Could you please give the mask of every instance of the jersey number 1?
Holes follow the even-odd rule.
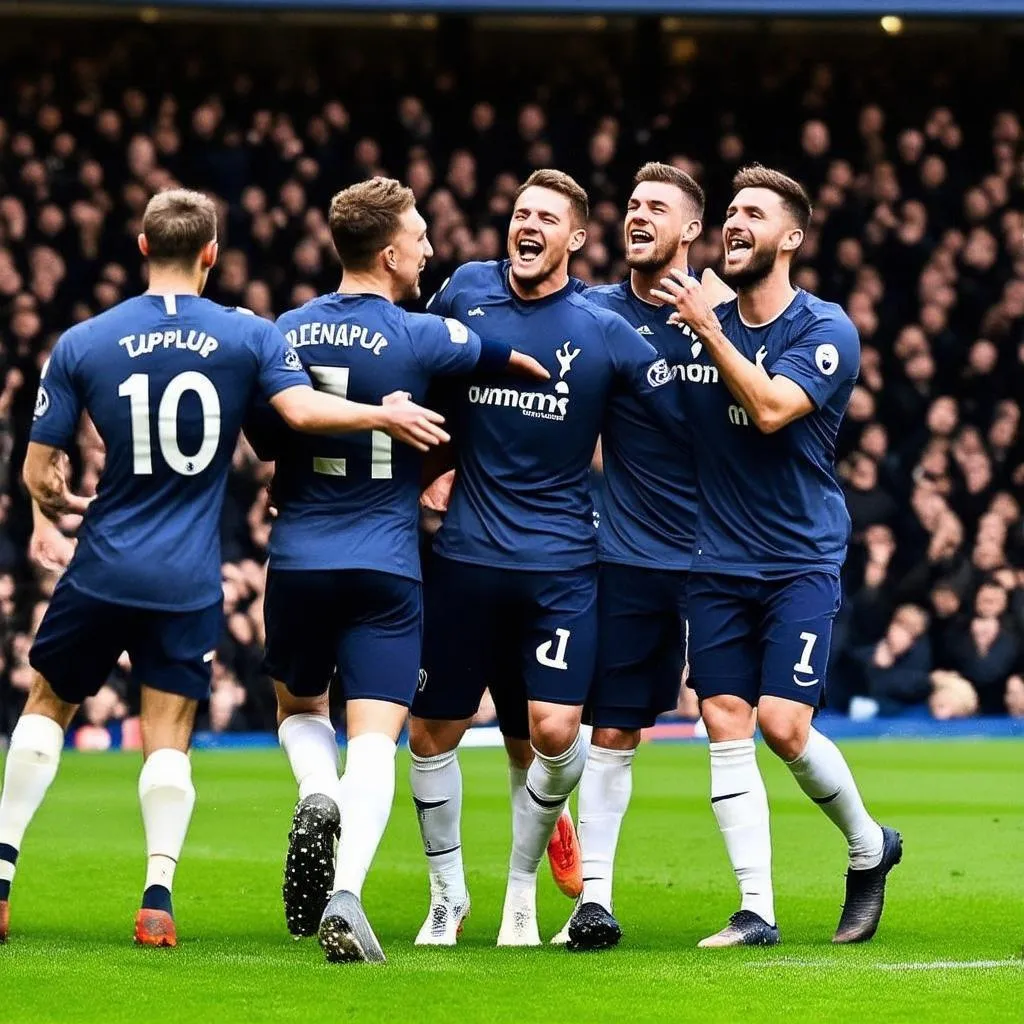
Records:
[[[350,374],[350,368],[334,366],[309,366],[308,370],[319,390],[343,399],[347,398]],[[392,440],[390,436],[380,431],[371,431],[371,464],[370,473],[371,479],[392,479]],[[314,457],[314,472],[324,475],[343,477],[347,475],[346,458],[326,458]]]
[[[185,371],[172,378],[161,396],[157,413],[157,435],[161,453],[170,470],[190,477],[199,474],[211,464],[219,447],[221,412],[219,397],[214,385],[209,378],[196,371]],[[130,407],[134,474],[149,475],[153,473],[150,415],[149,374],[135,373],[119,384],[118,395],[130,399]],[[202,406],[203,434],[199,450],[191,455],[183,454],[178,443],[178,412],[181,399],[190,390],[197,395]]]

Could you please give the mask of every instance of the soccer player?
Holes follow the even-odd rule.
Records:
[[[362,405],[313,391],[299,357],[271,323],[199,298],[217,254],[216,211],[211,199],[179,188],[156,195],[146,208],[138,247],[149,262],[149,291],[65,332],[54,349],[39,390],[23,478],[40,511],[52,520],[67,512],[85,513],[75,552],[44,616],[29,658],[36,674],[24,711],[11,736],[0,803],[0,941],[7,940],[11,884],[24,834],[56,773],[65,732],[82,700],[98,691],[124,649],[142,686],[141,707],[144,763],[138,784],[148,857],[144,891],[134,930],[137,942],[160,947],[177,944],[171,899],[172,882],[195,800],[188,752],[197,701],[208,696],[211,660],[222,630],[219,528],[226,478],[244,414],[254,393],[262,393],[292,428],[317,433],[377,429],[423,449],[447,439],[439,417],[401,397],[385,406]],[[89,413],[106,445],[106,462],[95,501],[70,493],[64,468],[83,410]]]
[[[552,941],[566,942],[570,950],[599,950],[618,944],[622,931],[612,912],[612,873],[616,846],[632,789],[632,762],[644,728],[653,725],[658,714],[676,707],[685,658],[686,583],[693,544],[697,502],[692,452],[667,434],[633,395],[622,390],[610,400],[602,430],[604,505],[597,537],[599,553],[597,671],[586,714],[594,729],[579,792],[579,828],[583,867],[583,891],[566,929]],[[687,274],[689,246],[700,235],[704,192],[688,174],[663,163],[648,163],[637,172],[624,221],[624,249],[631,276],[618,284],[590,288],[584,293],[589,301],[621,314],[665,358],[675,376],[685,381],[688,370],[704,372],[693,356],[698,341],[688,327],[668,323],[676,308],[650,295],[670,269]]]
[[[272,529],[265,606],[267,637],[266,671],[276,682],[280,738],[299,786],[299,801],[292,822],[283,891],[288,928],[298,937],[317,933],[329,961],[384,961],[384,954],[361,905],[363,883],[388,821],[394,795],[396,743],[417,686],[420,665],[422,605],[417,523],[421,468],[419,456],[376,431],[369,435],[317,439],[293,435],[278,442],[273,490],[278,513]],[[434,376],[512,370],[544,380],[549,376],[540,364],[501,342],[484,341],[457,320],[403,311],[396,303],[419,297],[421,271],[432,252],[412,191],[393,179],[375,178],[339,191],[330,205],[329,225],[344,275],[338,289],[285,314],[277,322],[320,390],[370,403],[399,389],[419,401]],[[338,780],[338,749],[329,713],[328,688],[335,670],[346,699],[347,754],[344,775]],[[334,844],[341,825],[335,866]]]
[[[428,309],[462,319],[494,338],[514,341],[552,370],[552,385],[513,389],[494,379],[475,381],[461,391],[453,422],[457,424],[456,478],[425,594],[424,675],[414,701],[410,729],[412,789],[430,869],[431,908],[416,941],[421,944],[453,945],[469,906],[460,844],[461,778],[456,749],[489,685],[507,741],[517,741],[524,772],[512,775],[513,847],[498,945],[539,945],[535,876],[553,828],[584,768],[585,752],[580,735],[581,711],[592,681],[597,643],[596,546],[588,484],[589,467],[610,394],[623,387],[651,401],[672,424],[674,410],[660,398],[670,374],[654,348],[618,315],[594,305],[578,294],[568,275],[568,258],[584,244],[588,210],[586,193],[572,178],[556,170],[534,172],[518,193],[509,228],[507,261],[463,265],[432,300]]]
[[[842,753],[811,724],[825,687],[832,625],[841,600],[839,577],[851,524],[834,468],[835,439],[859,369],[859,335],[841,308],[791,286],[790,270],[810,220],[811,208],[805,189],[782,173],[756,165],[739,171],[724,226],[724,276],[739,297],[713,311],[697,285],[676,269],[652,294],[675,305],[678,316],[698,336],[707,373],[687,375],[686,409],[694,431],[699,502],[696,544],[688,593],[690,682],[697,692],[710,741],[711,800],[742,894],[741,907],[724,929],[699,943],[705,947],[776,944],[779,940],[773,901],[768,801],[754,753],[755,718],[769,747],[787,764],[801,788],[844,834],[850,849],[845,901],[834,943],[870,940],[881,918],[887,873],[901,859],[902,839],[896,830],[881,826],[868,814]]]

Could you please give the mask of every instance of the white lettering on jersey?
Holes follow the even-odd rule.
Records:
[[[173,348],[186,350],[198,353],[204,359],[209,357],[219,346],[217,339],[203,331],[176,329],[128,335],[118,340],[118,344],[126,350],[131,359],[150,354],[160,348],[164,349]]]
[[[741,426],[745,427],[749,426],[749,417],[747,412],[742,406],[736,405],[730,405],[728,408],[728,415],[730,423],[736,426]]]
[[[387,338],[378,331],[370,332],[369,328],[359,324],[349,323],[341,323],[307,322],[286,332],[286,338],[294,348],[316,345],[331,345],[349,348],[358,346],[379,356],[389,343]]]
[[[539,645],[536,650],[536,655],[538,663],[544,666],[564,671],[568,670],[568,665],[566,660],[567,646],[572,631],[559,627],[555,631],[555,638]]]

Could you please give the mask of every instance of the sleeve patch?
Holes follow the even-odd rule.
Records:
[[[839,365],[839,355],[837,347],[830,343],[820,344],[816,349],[814,357],[816,365],[819,371],[829,377],[834,374]]]
[[[469,336],[468,329],[460,321],[445,317],[444,322],[447,328],[451,342],[458,345],[463,345],[467,343]]]

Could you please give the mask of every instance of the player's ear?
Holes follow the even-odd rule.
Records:
[[[784,239],[781,247],[782,251],[789,252],[794,252],[799,249],[803,242],[804,238],[804,232],[799,228],[789,231]]]
[[[203,269],[208,270],[214,266],[217,260],[219,252],[219,244],[215,239],[205,245],[201,251],[200,258],[200,264]]]
[[[143,257],[147,258],[149,254],[149,247],[147,238],[142,232],[137,237],[137,242],[139,250]]]
[[[579,251],[583,246],[586,240],[586,230],[583,228],[578,228],[571,234],[569,242],[569,252],[574,253]]]
[[[382,250],[384,264],[387,270],[393,272],[397,270],[398,260],[398,255],[394,245],[389,245]]]
[[[702,222],[698,219],[692,219],[685,227],[682,236],[682,241],[686,243],[691,243],[697,239],[702,232]]]

